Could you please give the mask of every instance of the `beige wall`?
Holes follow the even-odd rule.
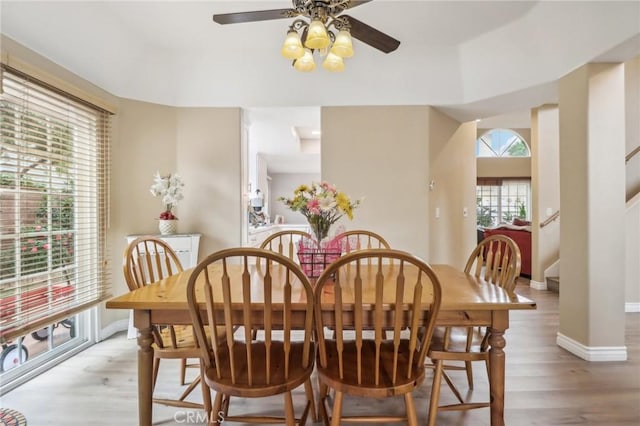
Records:
[[[241,192],[240,124],[241,110],[237,108],[179,108],[177,112],[177,129],[176,133],[177,147],[177,171],[183,176],[185,184],[184,199],[180,205],[180,216],[179,232],[202,233],[198,259],[202,260],[206,255],[223,248],[241,245],[241,221],[242,217]]]
[[[627,253],[626,262],[626,292],[625,301],[629,306],[629,310],[636,311],[640,310],[640,237],[640,203],[638,199],[640,191],[640,153],[634,156],[626,165],[626,196],[628,200],[632,198],[637,201],[628,205],[626,224],[627,223],[626,235],[627,241],[626,247]],[[640,145],[640,55],[625,63],[626,138],[626,148],[625,153],[629,153]]]
[[[110,225],[108,234],[110,243],[111,271],[114,295],[122,294],[128,291],[122,272],[121,260],[126,244],[126,236],[130,234],[158,233],[157,218],[164,207],[159,199],[153,197],[149,190],[155,171],[165,174],[176,170],[176,162],[175,113],[174,108],[124,99],[121,100],[118,112],[113,119],[118,125],[114,128],[111,149],[111,164]],[[117,319],[123,319],[129,314],[124,311],[103,309],[102,314],[103,327]],[[180,218],[179,208],[177,213]]]
[[[620,166],[620,160],[624,155],[624,93],[623,66],[599,64],[581,67],[561,79],[559,84],[560,126],[560,196],[563,219],[561,231],[561,275],[559,343],[576,342],[588,355],[591,347],[613,347],[612,354],[618,356],[626,353],[624,346],[624,213],[624,171]]]
[[[477,177],[501,177],[524,178],[531,178],[531,158],[477,158]]]
[[[347,229],[365,228],[377,231],[387,239],[392,247],[412,252],[432,263],[447,263],[462,267],[476,243],[475,202],[475,185],[476,177],[474,147],[476,128],[475,122],[460,124],[434,108],[397,106],[393,107],[335,107],[322,109],[322,178],[337,185],[353,197],[364,196],[364,203],[356,210],[354,222],[343,221]],[[428,187],[431,181],[435,182],[431,192]],[[435,217],[435,208],[439,209],[439,218]],[[468,216],[462,215],[466,207]]]
[[[546,210],[550,210],[552,214],[560,210],[559,124],[558,105],[546,105],[532,110],[532,133],[531,143],[532,155],[532,197],[533,201],[532,216],[532,280],[544,284],[544,271],[559,259],[560,241],[560,219],[551,222],[542,229],[539,225],[550,216]]]
[[[636,58],[625,63],[625,86],[626,90],[625,94],[626,126],[626,146],[625,153],[630,153],[636,148],[640,146],[640,55]],[[637,153],[626,165],[626,198],[629,199],[640,191],[640,153]]]
[[[626,262],[626,293],[625,300],[631,311],[640,311],[640,237],[640,204],[637,200],[640,192],[640,153],[637,153],[626,165],[626,200],[636,200],[628,205],[626,224],[627,243],[626,247],[627,253]],[[626,139],[625,153],[630,153],[640,145],[640,55],[625,63],[625,79]]]
[[[322,107],[321,112],[322,142],[321,153],[321,177],[334,185],[354,198],[365,197],[363,203],[354,213],[355,218],[351,222],[343,218],[340,222],[348,229],[369,229],[379,233],[395,248],[409,251],[427,259],[429,254],[429,237],[427,216],[428,208],[427,196],[429,173],[428,142],[428,120],[429,106],[410,106],[382,107],[371,106],[367,107]]]
[[[150,193],[149,188],[156,170],[162,174],[179,173],[185,182],[184,197],[175,211],[179,219],[178,233],[201,233],[199,258],[220,248],[240,244],[240,126],[239,122],[240,108],[178,108],[122,99],[117,117],[119,130],[115,133],[112,149],[111,223],[112,253],[114,294],[121,294],[128,291],[122,275],[120,261],[126,242],[126,234],[158,234],[157,217],[163,209],[161,201]],[[126,312],[105,310],[102,317],[105,325],[116,319],[126,317]]]
[[[429,261],[433,263],[447,263],[463,268],[469,255],[477,243],[476,228],[476,161],[475,154],[476,126],[475,121],[461,124],[433,108],[429,112],[429,133],[430,181],[433,181],[433,189],[429,193],[429,233],[428,238],[430,249]],[[468,216],[462,215],[465,208]]]
[[[625,295],[626,311],[631,312],[640,312],[640,216],[640,193],[632,199],[627,208],[626,219],[626,261],[625,276],[626,284]]]

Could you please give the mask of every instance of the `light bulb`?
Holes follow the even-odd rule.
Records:
[[[329,71],[334,72],[339,72],[344,70],[344,63],[343,58],[339,56],[330,52],[326,57],[323,63],[323,68]]]
[[[294,62],[294,68],[299,71],[304,72],[309,72],[314,70],[316,66],[312,53],[309,49],[304,49],[305,51],[303,56]]]
[[[326,29],[324,24],[320,20],[316,19],[310,23],[308,28],[307,35],[305,42],[305,47],[312,49],[320,49],[328,47],[330,43],[330,40]]]
[[[342,30],[338,32],[338,33],[331,49],[331,53],[332,53],[343,58],[348,58],[353,56],[352,38],[349,31]]]
[[[288,32],[281,50],[282,55],[286,58],[292,60],[300,58],[304,55],[304,49],[301,42],[299,34],[296,31],[292,30]]]

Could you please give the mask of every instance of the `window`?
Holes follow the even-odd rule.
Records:
[[[477,225],[483,227],[489,227],[497,225],[502,222],[511,223],[515,217],[526,221],[530,216],[531,195],[530,183],[530,179],[478,178],[477,188],[476,192],[477,196]]]
[[[503,129],[493,129],[476,140],[476,157],[530,157],[530,151],[527,144],[519,135],[512,131]]]
[[[107,276],[105,239],[107,211],[109,113],[72,97],[3,65],[1,82],[0,109],[1,138],[0,143],[0,339],[4,346],[17,342],[21,346],[26,335],[46,336],[43,328],[49,327],[48,335],[58,325],[72,328],[76,314],[109,297],[109,280]],[[19,365],[25,359],[16,358]]]

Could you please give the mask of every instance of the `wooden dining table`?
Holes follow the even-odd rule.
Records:
[[[491,426],[504,426],[505,360],[504,350],[506,343],[504,335],[509,326],[509,310],[519,310],[536,309],[536,303],[515,293],[510,293],[499,287],[484,281],[449,265],[431,265],[440,281],[442,289],[442,301],[436,324],[440,326],[486,326],[489,331],[490,356],[489,369]],[[183,272],[109,300],[105,306],[110,309],[129,309],[134,311],[134,324],[138,331],[138,385],[139,425],[150,426],[152,422],[152,381],[153,347],[152,326],[159,324],[191,324],[186,295],[186,288],[192,269]],[[334,305],[330,293],[322,295],[322,308],[326,313],[328,318],[333,316]],[[343,292],[342,297],[343,315],[353,314],[353,305],[348,292]],[[303,303],[295,304],[292,325],[296,326],[296,318],[304,318],[295,314],[296,309],[302,314],[307,305]],[[229,274],[241,274],[242,270],[240,266],[229,265]],[[370,280],[373,287],[375,280],[375,273],[363,274],[363,280]],[[232,297],[232,301],[240,300],[242,291]],[[427,312],[431,302],[425,299],[424,305]],[[272,290],[277,293],[278,288]]]

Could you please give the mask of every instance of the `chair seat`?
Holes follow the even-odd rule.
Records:
[[[429,353],[428,357],[433,360],[440,359],[454,361],[474,361],[488,359],[488,352],[480,350],[480,345],[471,346],[467,351],[467,337],[468,333],[473,333],[473,329],[464,327],[452,327],[449,335],[448,342],[445,349],[445,327],[436,327],[429,347]],[[451,365],[444,365],[448,369],[465,369],[464,365],[460,367]]]
[[[157,357],[164,358],[200,358],[201,352],[196,343],[196,339],[193,333],[193,327],[185,325],[183,326],[171,326],[163,328],[158,334],[161,342],[153,345],[154,353]],[[217,327],[217,335],[221,337],[225,335],[225,327]],[[172,337],[171,328],[175,334],[175,345]],[[209,329],[207,327],[206,332],[208,336]]]
[[[422,383],[424,376],[424,365],[413,366],[411,373],[407,373],[408,366],[412,364],[409,359],[411,352],[408,346],[409,342],[401,339],[397,365],[398,369],[396,383],[392,384],[394,360],[394,350],[393,341],[383,341],[380,346],[381,355],[379,383],[375,383],[375,366],[376,352],[375,341],[365,340],[362,346],[362,358],[358,364],[357,359],[358,352],[355,341],[344,341],[343,360],[343,365],[362,365],[361,382],[358,381],[358,369],[344,369],[344,376],[340,379],[338,353],[335,341],[326,341],[328,363],[325,369],[317,362],[317,371],[323,382],[336,390],[354,395],[378,398],[400,395],[410,392]],[[418,354],[414,352],[413,357],[417,360]]]
[[[465,327],[450,327],[450,332],[448,338],[447,350],[454,351],[466,351],[467,340],[469,332],[473,333],[473,329]],[[434,330],[430,346],[430,350],[437,350],[435,351],[445,350],[445,339],[446,327],[435,327]],[[475,345],[472,345],[479,349],[479,343]],[[475,336],[473,336],[474,342],[475,344]],[[478,337],[482,339],[483,335]]]
[[[233,348],[233,357],[225,356],[227,352],[226,345],[221,348],[217,358],[220,362],[219,369],[221,377],[217,377],[215,365],[205,371],[207,384],[215,390],[227,395],[243,397],[261,397],[277,394],[295,389],[309,379],[314,367],[313,357],[316,349],[312,344],[307,363],[307,367],[303,367],[304,342],[291,342],[290,345],[288,377],[285,377],[285,364],[283,342],[279,341],[271,341],[270,358],[271,368],[267,370],[267,350],[265,341],[253,341],[247,345],[243,342],[236,342]],[[252,362],[251,371],[247,367],[246,347],[250,348]],[[231,373],[235,371],[235,382]],[[214,354],[211,359],[216,359]]]

